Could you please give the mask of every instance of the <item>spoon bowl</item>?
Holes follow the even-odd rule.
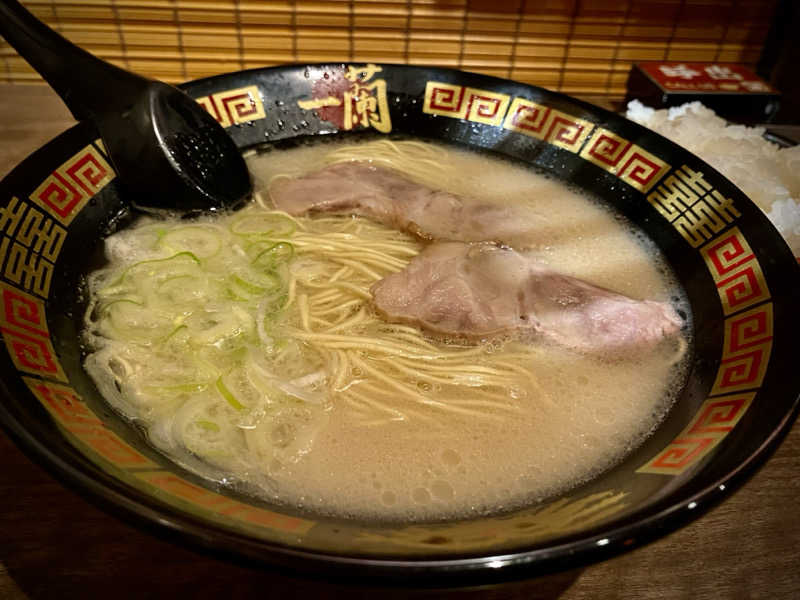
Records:
[[[129,193],[133,205],[142,210],[163,209],[184,212],[204,211],[236,207],[251,194],[251,183],[246,165],[232,139],[208,112],[183,92],[162,82],[149,81],[129,109],[105,113],[96,122],[115,169]]]

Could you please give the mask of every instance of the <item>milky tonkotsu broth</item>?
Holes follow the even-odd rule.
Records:
[[[123,412],[144,421],[153,442],[187,467],[211,478],[249,481],[257,493],[288,504],[334,515],[397,520],[461,517],[510,508],[572,487],[614,464],[643,440],[663,418],[684,378],[684,363],[676,363],[676,343],[617,360],[584,355],[552,345],[506,345],[497,343],[474,362],[491,368],[493,361],[520,361],[534,380],[524,388],[515,384],[495,406],[506,403],[510,410],[476,409],[496,413],[495,418],[476,417],[474,412],[430,412],[427,418],[370,422],[357,418],[351,403],[343,401],[322,382],[314,389],[326,391],[324,424],[293,458],[259,465],[251,458],[227,458],[208,468],[166,440],[166,432],[177,421],[163,409],[127,402]],[[611,212],[557,182],[520,167],[472,153],[436,147],[440,163],[439,186],[454,193],[499,202],[527,202],[551,224],[544,241],[535,248],[543,262],[554,269],[634,298],[673,302],[684,314],[687,310],[683,294],[651,244]],[[248,163],[265,200],[269,182],[277,175],[298,175],[321,168],[335,144],[320,144],[248,156]],[[338,389],[359,385],[370,374],[360,371]],[[419,250],[422,245],[405,234],[387,232],[387,240],[395,236]],[[301,318],[288,307],[286,322],[301,331]],[[265,415],[263,411],[238,424],[245,431]],[[124,264],[127,240],[116,249],[115,257]],[[302,243],[298,240],[295,261],[303,260]],[[315,217],[300,219],[313,231]],[[367,344],[359,360],[371,361]],[[106,376],[89,368],[96,381]],[[162,402],[159,407],[192,400]],[[438,345],[442,342],[428,338],[426,343]],[[247,453],[248,441],[239,450]]]

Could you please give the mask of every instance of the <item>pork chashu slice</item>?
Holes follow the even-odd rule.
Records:
[[[537,263],[530,254],[491,244],[471,244],[459,242],[442,242],[429,245],[402,271],[390,275],[374,284],[371,289],[377,311],[389,322],[412,324],[440,335],[473,339],[482,339],[505,334],[520,334],[526,337],[541,336],[567,347],[586,352],[626,351],[653,346],[665,337],[677,333],[683,322],[668,303],[633,299],[556,272]]]
[[[491,241],[517,247],[528,247],[535,242],[537,229],[541,230],[548,220],[529,207],[500,205],[452,194],[416,183],[393,170],[358,162],[347,162],[333,165],[301,177],[276,180],[269,192],[276,208],[295,216],[315,212],[323,212],[364,216],[395,229],[407,231],[425,240],[466,241],[470,242]]]

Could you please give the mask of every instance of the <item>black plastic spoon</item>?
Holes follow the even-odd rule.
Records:
[[[141,208],[175,211],[204,211],[235,207],[247,198],[253,189],[244,159],[229,135],[206,111],[187,95],[175,87],[131,73],[102,60],[73,44],[38,20],[15,0],[0,0],[0,33],[44,78],[63,100],[76,119],[93,122],[101,136],[115,169],[133,205]]]

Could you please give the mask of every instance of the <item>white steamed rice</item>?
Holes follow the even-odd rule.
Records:
[[[729,124],[699,102],[690,103],[668,109],[655,110],[634,99],[628,105],[627,117],[667,137],[703,159],[727,177],[761,208],[786,240],[796,256],[800,256],[800,146],[783,149],[763,138],[764,128]]]

